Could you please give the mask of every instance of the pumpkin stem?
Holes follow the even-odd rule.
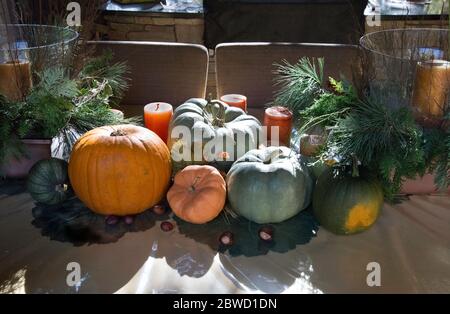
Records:
[[[201,177],[200,176],[196,176],[194,180],[194,181],[190,187],[190,190],[191,192],[195,192],[196,189],[195,186],[197,184]]]
[[[226,105],[222,102],[218,100],[210,100],[207,105],[207,109],[211,112],[212,118],[211,124],[216,127],[223,127],[225,124],[225,109]],[[215,105],[218,105],[218,109],[216,111]]]
[[[60,192],[66,192],[68,189],[68,185],[66,184],[60,184],[55,186],[55,191]]]
[[[267,156],[263,163],[266,164],[270,164],[274,161],[278,159],[282,154],[282,150],[281,149],[277,149],[277,150],[272,151],[269,156]]]
[[[120,129],[114,131],[109,135],[112,136],[124,136],[128,134],[124,131]]]
[[[352,155],[352,177],[359,177],[358,158],[357,160],[357,158],[353,153]]]

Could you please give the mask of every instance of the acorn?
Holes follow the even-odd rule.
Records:
[[[105,221],[107,225],[115,225],[119,222],[119,218],[117,216],[113,215],[109,215],[105,217]]]
[[[166,210],[164,206],[162,205],[155,205],[154,207],[153,205],[152,211],[157,215],[162,215],[164,214]]]
[[[129,215],[128,215],[124,217],[124,220],[125,224],[130,225],[134,222],[134,217]]]
[[[274,231],[272,227],[268,226],[264,226],[260,228],[258,233],[261,240],[268,242],[272,241],[273,239],[273,235]]]
[[[167,221],[163,221],[165,222],[162,222],[160,226],[162,231],[167,232],[171,231],[174,227],[172,223]]]
[[[219,239],[220,243],[225,246],[232,246],[234,242],[234,234],[229,231],[225,231],[227,232],[222,233]]]

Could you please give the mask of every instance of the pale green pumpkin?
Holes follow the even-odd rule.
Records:
[[[209,164],[222,170],[226,171],[230,168],[234,161],[251,149],[258,147],[260,141],[259,136],[261,132],[261,123],[254,117],[245,113],[242,109],[229,106],[219,101],[213,101],[209,102],[203,99],[194,98],[189,100],[180,106],[175,110],[170,124],[169,135],[169,145],[174,163],[174,167],[178,169],[177,164],[183,165],[196,164]],[[176,131],[178,126],[186,126],[190,131],[190,139],[182,138]],[[201,156],[202,160],[192,161],[194,154],[193,152],[195,147],[200,147],[202,151]],[[186,160],[179,161],[185,147],[189,147],[191,151],[187,154],[190,158]],[[208,149],[208,145],[211,141],[215,141],[220,144],[217,149]],[[240,138],[245,140],[239,142],[236,140]]]
[[[267,223],[279,223],[292,217],[310,205],[314,184],[307,166],[299,160],[298,155],[287,147],[268,147],[263,149],[250,151],[238,160],[231,168],[227,175],[228,199],[232,209],[240,215],[254,222],[262,224]]]

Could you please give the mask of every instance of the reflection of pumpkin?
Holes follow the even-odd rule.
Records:
[[[35,201],[48,205],[53,205],[61,203],[66,199],[69,192],[67,166],[67,162],[63,160],[55,158],[44,160],[42,160],[36,163],[30,170],[27,181],[27,189]]]
[[[100,127],[90,131],[83,135],[74,146],[69,163],[69,175],[72,186],[76,194],[89,208],[98,213],[108,215],[130,215],[139,213],[154,205],[162,199],[168,187],[170,178],[171,168],[169,152],[164,142],[154,133],[146,128],[130,125]]]
[[[383,204],[383,195],[381,185],[376,181],[363,175],[357,177],[353,177],[344,172],[338,173],[330,168],[323,173],[318,179],[314,192],[313,201],[314,214],[322,226],[334,233],[339,234],[351,234],[363,231],[367,229],[374,224],[380,213],[381,208]]]
[[[219,101],[213,101],[209,102],[203,99],[190,99],[175,110],[172,119],[169,133],[173,136],[169,141],[172,157],[175,161],[175,163],[180,162],[180,158],[184,153],[188,159],[195,155],[193,153],[195,148],[202,150],[201,154],[198,154],[196,162],[207,163],[223,170],[227,171],[235,160],[240,157],[252,148],[257,148],[259,143],[258,134],[261,130],[261,124],[255,117],[246,114],[242,109],[235,107],[231,107]],[[190,138],[184,138],[177,133],[177,127],[185,126],[190,132]],[[213,148],[206,145],[213,142],[218,144]],[[187,148],[190,152],[183,152],[181,148]],[[189,159],[187,163],[195,164]],[[235,140],[244,139],[241,143]],[[180,139],[182,144],[180,147]]]
[[[289,219],[304,209],[310,204],[313,185],[313,181],[306,166],[300,162],[296,154],[287,147],[268,147],[263,149],[250,151],[237,161],[232,167],[227,175],[228,197],[232,209],[249,220],[258,223],[276,223]]]
[[[205,223],[217,217],[224,207],[226,198],[226,184],[220,172],[212,166],[199,166],[191,165],[183,169],[175,176],[174,183],[167,194],[168,201],[175,215],[188,222],[199,224]]]

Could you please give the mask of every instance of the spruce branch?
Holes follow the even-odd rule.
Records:
[[[276,68],[274,74],[276,75],[275,84],[280,89],[276,92],[274,103],[282,105],[290,109],[293,113],[295,119],[298,119],[300,115],[300,111],[311,105],[317,97],[324,92],[323,86],[324,82],[323,74],[324,62],[324,58],[310,59],[305,57],[301,59],[295,64],[291,65],[285,60],[280,64],[275,64]]]

